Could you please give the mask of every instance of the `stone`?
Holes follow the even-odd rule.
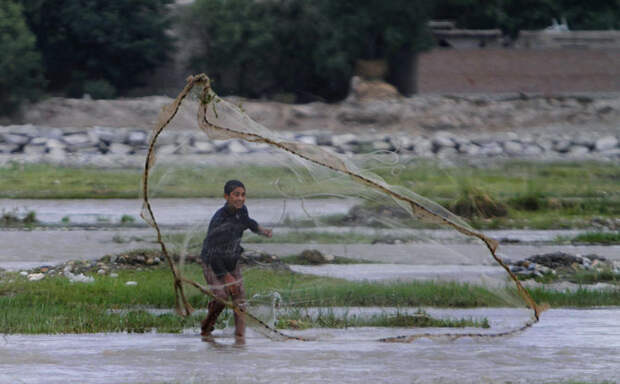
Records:
[[[117,143],[125,143],[127,139],[127,131],[124,129],[113,128],[107,127],[95,126],[92,130],[92,134],[97,136],[98,140],[105,142],[106,144]]]
[[[447,158],[456,156],[458,153],[457,149],[452,147],[442,147],[437,151],[436,156],[442,158]]]
[[[118,273],[110,273],[109,277],[113,278],[117,278],[118,277]]]
[[[27,275],[27,279],[30,281],[38,281],[44,278],[46,274],[42,273],[33,273]]]
[[[147,134],[143,131],[132,131],[128,134],[126,143],[130,145],[135,146],[147,145]]]
[[[45,144],[48,149],[58,148],[64,150],[66,147],[66,145],[61,141],[57,139],[47,139]]]
[[[232,140],[228,145],[228,150],[230,153],[237,154],[248,153],[249,149],[242,144],[239,140]]]
[[[31,139],[30,136],[23,134],[10,132],[12,133],[6,133],[3,135],[4,139],[5,142],[9,144],[19,145],[19,146],[27,144]]]
[[[578,145],[574,145],[570,147],[570,148],[567,152],[568,156],[579,157],[586,155],[590,152],[589,148],[584,146]]]
[[[450,135],[446,133],[442,132],[439,132],[435,135],[434,135],[431,141],[433,145],[433,149],[435,153],[436,152],[442,147],[446,147],[453,148],[456,146],[456,143]]]
[[[535,156],[542,155],[544,152],[543,148],[537,145],[533,144],[528,144],[530,145],[525,145],[524,149],[523,147],[522,155],[527,156]]]
[[[600,152],[615,148],[618,146],[618,140],[616,137],[612,136],[605,136],[597,140],[594,144],[594,149],[595,149]]]
[[[356,142],[357,140],[357,136],[353,134],[342,134],[340,135],[333,135],[331,141],[332,141],[332,145],[336,147],[340,147],[345,144],[352,144]]]
[[[98,275],[105,275],[106,273],[107,272],[103,269],[99,269],[97,272]]]
[[[609,157],[620,157],[620,148],[613,148],[615,149],[610,149],[602,151],[601,151],[598,153],[602,156]]]
[[[29,274],[25,271],[21,271],[18,273],[22,276],[26,276]]]
[[[332,146],[333,144],[332,139],[332,135],[328,134],[319,134],[317,137],[316,135],[317,145],[324,146]]]
[[[296,136],[296,140],[302,143],[312,145],[317,145],[317,138],[313,136],[306,135]]]
[[[91,146],[94,143],[90,139],[89,135],[85,132],[78,132],[72,133],[65,134],[62,138],[63,141],[70,146],[75,148]]]
[[[354,101],[397,98],[399,94],[396,88],[392,85],[379,80],[365,80],[358,76],[354,76],[351,78],[350,93],[346,100],[350,102]]]
[[[508,155],[515,156],[521,155],[523,151],[523,146],[520,142],[510,140],[512,141],[507,141],[503,143],[504,150]]]
[[[5,154],[17,152],[15,151],[19,150],[20,146],[15,144],[0,144],[0,153],[5,153]]]
[[[195,141],[193,144],[196,153],[213,153],[216,151],[216,147],[211,142],[201,141]]]
[[[44,137],[35,137],[27,144],[30,146],[45,146],[47,143],[48,139]]]
[[[314,265],[324,264],[328,263],[334,259],[332,258],[331,260],[319,251],[311,249],[313,250],[308,249],[301,252],[298,257],[300,261],[304,261]]]
[[[139,284],[135,281],[128,281],[124,284],[127,286],[136,286]]]
[[[23,149],[23,153],[27,155],[39,155],[44,154],[47,152],[47,148],[45,146],[41,145],[25,145]]]
[[[174,154],[177,148],[177,145],[171,144],[164,144],[166,145],[157,146],[156,149],[156,154],[159,155],[169,155]]]
[[[553,143],[553,149],[557,152],[564,153],[568,152],[572,144],[571,141],[567,140],[560,140]]]
[[[124,155],[131,153],[134,149],[130,146],[125,144],[119,143],[111,143],[107,149],[107,153],[111,154]]]
[[[480,153],[481,155],[490,156],[495,156],[503,154],[503,150],[501,146],[497,143],[495,142],[491,142],[493,143],[486,144],[481,147]]]

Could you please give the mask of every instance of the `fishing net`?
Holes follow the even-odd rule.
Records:
[[[196,261],[212,215],[224,202],[190,207],[203,213],[204,218],[180,227],[160,225],[157,212],[166,200],[157,198],[167,185],[178,184],[181,178],[198,178],[219,192],[227,179],[240,179],[246,183],[249,213],[264,227],[274,227],[274,239],[269,243],[261,243],[261,237],[246,233],[244,240],[243,271],[247,294],[247,307],[241,308],[229,301],[224,302],[229,311],[244,315],[250,328],[275,340],[300,339],[322,339],[303,328],[344,328],[351,332],[361,326],[383,327],[375,339],[390,342],[410,342],[419,338],[499,337],[525,329],[538,321],[541,310],[503,260],[497,241],[476,230],[443,206],[413,192],[412,186],[386,182],[385,175],[397,181],[408,165],[395,152],[379,151],[356,157],[338,153],[314,143],[297,141],[272,131],[248,117],[242,106],[219,97],[213,90],[208,77],[203,74],[189,77],[185,87],[174,101],[163,109],[151,136],[144,169],[142,218],[156,230],[158,242],[173,275],[177,312],[183,316],[190,316],[194,309],[188,297],[197,295],[219,301],[197,272],[187,272],[188,261]],[[197,114],[197,126],[204,134],[204,141],[216,146],[227,141],[243,142],[247,151],[258,150],[272,160],[269,167],[257,167],[258,161],[246,161],[242,153],[216,157],[206,154],[191,164],[171,164],[166,157],[172,153],[182,153],[190,143],[177,140],[170,150],[166,137],[176,130],[179,138],[187,129],[187,122],[175,120],[179,110],[188,109]],[[529,315],[514,320],[511,314],[501,322],[486,321],[493,308],[528,309]],[[252,199],[259,192],[270,200]],[[481,316],[476,307],[488,308]]]

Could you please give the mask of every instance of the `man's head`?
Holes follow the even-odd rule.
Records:
[[[243,207],[246,198],[245,193],[245,188],[244,184],[240,181],[236,180],[230,180],[225,183],[224,189],[224,197],[226,200],[228,205],[237,209],[239,209]]]

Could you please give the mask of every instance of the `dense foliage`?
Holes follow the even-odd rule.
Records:
[[[382,59],[388,62],[388,79],[406,94],[413,90],[404,86],[413,80],[415,54],[430,45],[427,19],[453,19],[460,28],[499,28],[514,38],[522,29],[542,29],[551,24],[552,19],[566,19],[570,29],[620,29],[620,5],[617,0],[593,0],[586,2],[571,0],[358,0],[196,0],[178,22],[184,27],[183,43],[194,42],[188,72],[209,72],[219,93],[255,97],[282,97],[295,101],[336,100],[346,96],[357,59]],[[86,93],[96,98],[109,98],[122,94],[141,83],[149,73],[175,54],[168,31],[171,26],[170,0],[0,0],[0,114],[11,113],[22,99],[33,99],[44,91],[79,97]]]
[[[620,29],[620,3],[616,0],[592,0],[587,2],[574,0],[436,0],[433,15],[434,19],[447,19],[456,21],[457,25],[462,28],[480,29],[487,28],[500,28],[506,33],[514,37],[518,34],[519,30],[539,30],[551,25],[553,19],[559,20],[565,19],[570,29],[575,30],[595,30]]]
[[[152,70],[165,61],[171,47],[171,39],[165,32],[169,25],[168,11],[166,6],[171,0],[20,0],[23,5],[29,26],[36,36],[38,47],[43,57],[46,77],[49,81],[50,89],[64,91],[71,96],[81,96],[87,89],[102,97],[114,96],[116,89],[121,92],[139,84],[142,74]]]
[[[374,0],[355,1],[351,0],[334,1],[274,0],[263,1],[243,0],[197,0],[189,10],[184,20],[189,35],[199,36],[200,46],[191,59],[192,70],[208,72],[215,80],[218,91],[222,93],[233,93],[255,97],[283,92],[296,94],[298,100],[327,99],[338,99],[346,94],[356,59],[391,59],[403,51],[413,52],[429,45],[426,27],[428,2],[417,0],[378,1]]]
[[[34,36],[27,27],[20,6],[12,1],[2,0],[0,6],[0,114],[8,114],[13,112],[22,100],[36,98],[43,83],[41,59],[36,49]]]

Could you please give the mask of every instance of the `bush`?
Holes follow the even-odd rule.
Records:
[[[25,100],[33,100],[40,96],[41,90],[45,85],[42,74],[41,58],[35,47],[35,36],[28,28],[24,19],[21,6],[11,1],[3,0],[0,4],[0,51],[2,56],[0,60],[0,115],[9,114],[15,112],[20,103]]]
[[[294,93],[298,101],[309,101],[318,99],[337,100],[346,96],[356,59],[385,59],[402,58],[403,52],[412,53],[428,46],[428,36],[426,27],[427,3],[421,0],[399,0],[384,2],[372,0],[361,1],[345,0],[338,1],[272,0],[263,1],[245,0],[197,0],[182,18],[186,37],[199,36],[199,48],[190,58],[190,66],[193,72],[206,72],[214,81],[216,90],[222,94],[236,94],[252,97],[270,96],[283,93]]]
[[[116,95],[116,90],[114,86],[105,80],[101,79],[102,80],[89,80],[85,82],[83,88],[84,94],[87,94],[94,99],[113,99]]]
[[[105,96],[110,94],[110,88],[97,82],[104,80],[121,92],[140,84],[144,74],[153,70],[167,59],[172,47],[170,38],[166,33],[169,23],[169,13],[167,6],[172,0],[146,0],[124,1],[94,0],[89,1],[73,0],[22,0],[27,21],[37,38],[37,42],[42,54],[47,78],[51,89],[65,91],[71,96],[80,97],[85,90],[85,86],[94,87]],[[88,84],[92,80],[96,84]]]

